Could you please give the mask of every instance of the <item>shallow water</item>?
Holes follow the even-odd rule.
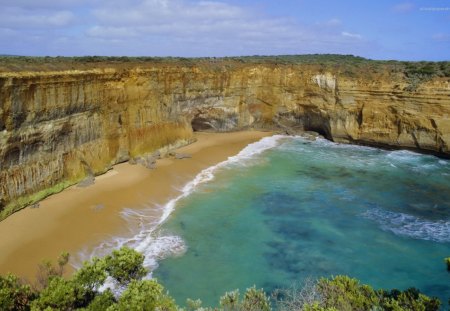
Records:
[[[421,155],[406,151],[388,151],[372,148],[337,144],[322,140],[312,142],[301,138],[289,138],[276,136],[252,147],[239,156],[210,170],[171,204],[169,210],[175,209],[156,236],[152,233],[153,243],[141,243],[139,249],[144,251],[156,245],[163,250],[157,252],[149,251],[147,256],[159,260],[159,266],[153,273],[182,305],[186,298],[200,298],[208,305],[216,304],[218,297],[227,291],[238,288],[242,291],[251,286],[263,287],[269,292],[276,288],[288,286],[307,277],[326,277],[339,274],[347,274],[375,287],[398,288],[417,287],[426,294],[437,296],[446,302],[450,295],[450,278],[442,258],[450,256],[450,162],[426,155]],[[162,260],[168,253],[173,256]],[[175,248],[169,251],[171,242]]]

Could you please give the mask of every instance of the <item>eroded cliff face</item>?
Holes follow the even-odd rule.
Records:
[[[408,82],[401,74],[388,72],[368,73],[347,76],[338,72],[319,70],[316,66],[297,65],[252,64],[236,66],[183,66],[158,64],[138,67],[93,69],[81,71],[39,72],[0,72],[0,208],[12,210],[36,200],[36,193],[57,190],[79,181],[89,174],[99,174],[106,171],[114,164],[168,145],[182,144],[191,140],[193,130],[233,131],[245,128],[293,130],[314,130],[335,141],[411,148],[433,152],[442,156],[450,156],[450,83],[448,78],[436,78],[422,84],[413,92],[405,91]]]

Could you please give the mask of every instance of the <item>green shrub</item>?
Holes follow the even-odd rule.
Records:
[[[220,298],[219,302],[221,307],[226,311],[232,311],[239,310],[240,302],[240,295],[239,290],[233,290],[235,291],[227,292]]]
[[[17,277],[11,274],[4,276],[0,276],[0,305],[2,310],[27,310],[31,300],[35,298],[36,294],[32,290],[30,285],[24,283]]]
[[[85,310],[88,311],[105,311],[116,303],[116,300],[113,294],[110,289],[108,289],[101,293],[98,293],[95,297],[86,308]]]
[[[144,280],[142,281],[132,280],[127,288],[121,296],[117,304],[112,305],[108,310],[113,311],[126,311],[133,310],[152,311],[156,310],[163,311],[175,311],[177,308],[174,300],[163,292],[163,287],[154,280]]]
[[[61,255],[57,265],[47,262],[41,266],[41,289],[33,290],[30,285],[25,284],[13,275],[0,276],[0,310],[75,310],[98,311],[152,310],[167,311],[183,310],[178,307],[173,298],[166,293],[163,286],[155,280],[141,280],[147,271],[143,266],[144,256],[129,248],[124,247],[103,258],[94,258],[87,262],[67,280],[62,277],[62,272],[69,258],[68,254]],[[422,295],[417,289],[411,288],[404,291],[396,290],[375,290],[371,287],[347,276],[337,276],[329,279],[323,278],[318,281],[307,281],[303,287],[282,290],[284,300],[276,302],[277,310],[282,311],[300,310],[307,311],[385,310],[400,311],[412,310],[425,311],[438,311],[440,306],[440,300]],[[252,287],[247,289],[242,298],[238,290],[227,293],[219,299],[219,308],[203,308],[200,300],[187,300],[188,311],[272,311],[270,300],[263,290]],[[109,289],[99,291],[109,276],[120,286],[115,294]]]
[[[125,285],[134,280],[140,279],[145,276],[148,272],[143,266],[144,256],[134,250],[127,247],[124,247],[119,250],[114,250],[111,255],[105,257],[105,262],[106,272],[112,277],[121,285]]]
[[[376,292],[368,285],[361,285],[358,280],[345,276],[337,276],[331,279],[323,279],[319,280],[318,285],[319,291],[322,295],[324,299],[324,305],[327,309],[333,307],[339,310],[353,310],[357,311],[370,310],[374,306],[379,305],[380,300]]]
[[[220,305],[224,311],[270,311],[271,309],[269,299],[263,290],[264,289],[256,289],[255,286],[247,289],[242,300],[240,298],[239,290],[228,292],[220,298]]]
[[[73,184],[74,182],[66,181],[57,184],[49,188],[40,191],[30,195],[26,195],[18,198],[2,207],[0,204],[0,221],[6,218],[16,212],[28,206],[38,202],[53,194],[55,194],[60,192]]]
[[[199,299],[195,300],[188,298],[186,301],[187,310],[190,311],[194,311],[198,310],[202,308],[202,301]]]
[[[263,289],[256,289],[256,287],[250,287],[252,288],[248,288],[243,298],[241,310],[256,311],[270,311],[271,309],[269,299],[265,293]]]
[[[98,290],[102,286],[106,280],[108,275],[106,271],[106,267],[105,260],[95,257],[90,260],[91,261],[86,261],[80,269],[74,273],[73,277],[74,281],[87,291],[93,292]]]
[[[382,294],[382,300],[380,306],[385,310],[415,310],[432,311],[439,310],[440,305],[440,301],[436,298],[430,298],[420,293],[420,291],[414,288],[410,288],[404,291],[392,290],[389,292],[384,291],[380,291]]]
[[[51,310],[53,309],[60,310],[68,310],[73,308],[76,303],[77,298],[76,295],[76,290],[74,284],[70,280],[66,280],[61,277],[52,278],[47,287],[43,289],[40,293],[38,298],[32,302],[31,306],[31,310],[44,310],[48,308]]]
[[[337,276],[331,279],[322,279],[318,281],[319,290],[324,299],[322,307],[329,308],[335,308],[339,310],[381,310],[404,311],[410,310],[425,311],[435,311],[439,310],[440,302],[437,298],[431,298],[421,294],[419,290],[412,288],[402,291],[394,289],[390,291],[381,290],[375,291],[371,286],[360,284],[358,280],[350,278],[347,276]]]

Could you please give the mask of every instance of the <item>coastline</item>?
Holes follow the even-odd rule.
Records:
[[[86,188],[73,186],[40,202],[40,208],[27,208],[9,217],[0,223],[0,275],[10,272],[33,281],[37,270],[37,265],[44,259],[55,260],[61,252],[66,251],[75,256],[81,249],[90,249],[109,237],[128,233],[127,223],[121,216],[121,211],[125,208],[137,209],[162,205],[181,193],[181,188],[202,170],[221,162],[236,154],[247,145],[273,133],[270,132],[245,131],[229,133],[194,133],[198,141],[180,148],[176,152],[191,154],[192,158],[180,159],[166,158],[157,160],[157,167],[154,171],[139,165],[131,165],[127,163],[118,164],[111,170],[95,179],[95,184]]]

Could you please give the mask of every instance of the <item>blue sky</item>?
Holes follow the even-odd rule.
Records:
[[[281,0],[277,1],[261,0],[210,0],[204,1],[182,0],[0,0],[0,54],[51,56],[106,55],[111,56],[218,56],[329,53],[352,54],[375,59],[424,60],[450,60],[450,1],[438,0],[392,1],[384,0]]]

